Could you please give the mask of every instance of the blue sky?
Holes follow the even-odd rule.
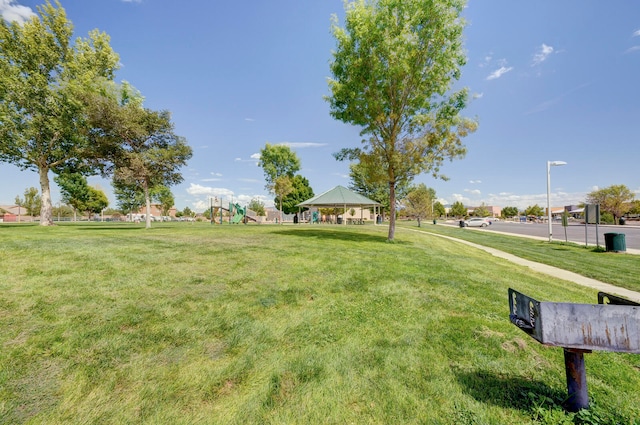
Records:
[[[195,154],[183,171],[184,182],[172,188],[178,208],[204,210],[213,196],[247,204],[254,196],[271,206],[273,197],[266,192],[263,172],[257,165],[257,155],[265,143],[288,143],[301,159],[301,174],[308,178],[316,195],[339,184],[349,186],[348,163],[336,162],[331,153],[360,144],[359,129],[333,120],[323,96],[328,94],[329,63],[335,43],[330,31],[330,15],[344,16],[342,0],[258,0],[236,1],[198,0],[62,0],[78,37],[95,28],[107,32],[122,64],[116,79],[130,81],[146,98],[145,107],[171,110],[177,133],[187,138]],[[451,180],[441,181],[425,175],[415,180],[435,189],[441,202],[525,207],[535,204],[546,206],[546,161],[563,160],[569,164],[551,169],[552,205],[567,205],[583,202],[586,194],[595,188],[623,184],[640,194],[640,174],[637,167],[640,151],[640,2],[579,0],[522,2],[509,0],[470,0],[464,14],[468,24],[464,34],[468,60],[458,85],[468,87],[475,97],[463,114],[480,120],[479,131],[464,140],[469,152],[464,159],[445,164],[442,170]],[[39,187],[37,175],[0,162],[0,205],[10,204],[30,186]],[[44,1],[0,0],[0,11],[6,19],[21,19]],[[89,181],[106,191],[115,207],[109,182],[92,176]],[[53,202],[61,198],[53,183]]]

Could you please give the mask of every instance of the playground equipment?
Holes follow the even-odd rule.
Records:
[[[230,222],[233,224],[237,224],[241,222],[245,219],[246,215],[246,209],[242,207],[242,206],[238,204],[230,203],[229,206],[230,218]]]

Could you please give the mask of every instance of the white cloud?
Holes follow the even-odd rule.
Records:
[[[250,158],[255,160],[259,160],[260,158],[260,153],[255,153],[251,155]]]
[[[226,197],[232,197],[234,194],[234,192],[228,189],[224,188],[217,188],[204,186],[197,184],[191,183],[189,188],[186,190],[189,195],[196,196],[201,196]]]
[[[253,122],[256,120],[252,118],[246,118],[244,120],[249,122]]]
[[[464,191],[473,195],[479,196],[480,194],[481,196],[481,191],[477,189],[464,189]]]
[[[469,183],[474,184],[479,184],[483,182],[480,180],[470,180]]]
[[[632,35],[632,37],[639,36],[640,36],[640,29],[638,30],[636,30]]]
[[[472,96],[473,99],[481,99],[484,95],[484,93],[474,93]]]
[[[21,24],[25,22],[32,17],[36,15],[31,8],[17,4],[14,0],[0,0],[0,14],[6,21],[10,22],[15,21]]]
[[[220,181],[223,179],[219,178],[207,178],[200,180],[203,182],[211,182]]]
[[[513,67],[508,67],[502,66],[502,67],[496,70],[487,77],[486,80],[492,80],[500,78],[503,75],[513,70]]]
[[[633,46],[625,51],[625,53],[629,53],[640,50],[640,45],[635,45],[637,46]]]
[[[210,174],[217,177],[222,177],[222,174],[220,173],[215,172],[211,172]]]
[[[548,56],[554,52],[554,48],[543,43],[539,49],[539,51],[533,55],[533,61],[531,66],[536,66],[540,64],[545,61],[548,57]]]

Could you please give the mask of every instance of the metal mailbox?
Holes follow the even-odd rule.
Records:
[[[586,376],[583,354],[596,350],[632,353],[640,353],[640,304],[632,301],[602,292],[598,293],[598,304],[586,304],[541,302],[509,288],[510,321],[516,326],[544,345],[564,347],[568,391],[569,395],[568,404],[569,410],[575,411],[588,407]]]

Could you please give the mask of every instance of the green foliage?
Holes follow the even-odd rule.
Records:
[[[473,216],[478,217],[488,217],[491,215],[488,209],[484,203],[482,203],[479,207],[475,208],[473,212]]]
[[[31,187],[24,190],[24,198],[21,199],[18,195],[15,199],[15,204],[26,209],[26,215],[33,216],[38,216],[41,209],[42,199],[37,188]]]
[[[452,204],[452,205],[450,209],[450,215],[460,218],[467,216],[468,212],[467,208],[466,208],[462,202],[458,201],[457,201]]]
[[[606,212],[613,216],[613,222],[615,222],[632,208],[635,195],[626,185],[613,185],[608,187],[590,192],[587,196],[586,203],[589,204],[598,204],[603,213],[601,216],[601,221],[605,211]]]
[[[266,184],[265,188],[276,195],[275,187],[278,179],[282,177],[286,177],[293,178],[294,174],[300,170],[300,161],[296,154],[292,151],[290,147],[285,145],[274,145],[266,143],[265,147],[260,150],[260,159],[258,165],[263,168]]]
[[[616,221],[613,215],[609,212],[602,212],[600,216],[600,222],[603,224],[616,224]]]
[[[66,169],[80,169],[87,170],[93,167],[85,160],[95,156],[96,148],[88,136],[89,132],[99,130],[89,124],[87,114],[88,106],[86,100],[101,93],[112,79],[119,62],[118,56],[111,49],[108,36],[95,30],[90,32],[88,38],[71,41],[73,30],[64,10],[57,1],[54,7],[49,1],[38,8],[39,15],[21,25],[0,19],[0,114],[0,161],[9,162],[21,168],[38,171],[41,184],[42,202],[40,224],[52,225],[52,207],[48,172],[58,173]]]
[[[150,194],[152,199],[160,205],[161,212],[162,216],[168,216],[170,210],[174,205],[175,199],[170,189],[166,186],[162,185],[158,185],[151,189]]]
[[[135,184],[129,184],[121,180],[113,179],[112,182],[112,186],[114,189],[114,193],[118,207],[125,215],[140,210],[145,203],[145,197],[143,192],[140,187]]]
[[[413,217],[417,218],[419,226],[421,220],[429,216],[434,216],[433,205],[436,195],[435,190],[431,188],[427,188],[425,184],[421,183],[419,185],[412,187],[407,195],[403,200],[403,204],[405,208],[406,213],[409,217]]]
[[[446,209],[438,200],[434,205],[434,213],[436,217],[444,217],[446,214]]]
[[[259,216],[266,216],[266,212],[264,203],[258,199],[257,198],[253,198],[250,202],[247,208],[255,212]]]
[[[152,189],[156,186],[170,186],[180,183],[183,179],[179,169],[185,165],[192,155],[192,150],[188,145],[185,139],[175,134],[168,110],[159,112],[141,108],[132,103],[128,103],[118,109],[112,124],[112,130],[123,137],[113,156],[115,167],[114,180],[119,185],[141,187],[147,206],[150,205]],[[146,227],[151,228],[150,211],[146,213]]]
[[[313,197],[314,193],[312,189],[309,185],[309,181],[300,175],[296,175],[292,178],[288,178],[289,182],[291,183],[290,192],[282,196],[282,203],[280,203],[280,198],[279,196],[274,199],[275,205],[281,205],[281,210],[286,214],[290,214],[297,213],[300,208],[296,206],[296,205]]]
[[[528,206],[525,210],[524,213],[526,216],[530,216],[541,217],[545,215],[545,213],[544,209],[537,204],[536,204],[532,206]]]
[[[466,60],[461,41],[464,23],[460,15],[466,2],[459,0],[380,0],[375,1],[358,1],[347,4],[344,28],[339,26],[335,16],[332,29],[337,45],[331,65],[332,78],[329,82],[331,94],[328,98],[332,116],[341,121],[361,127],[361,134],[368,137],[357,154],[357,159],[373,183],[385,182],[389,188],[390,221],[388,239],[393,241],[395,228],[396,186],[411,182],[416,175],[429,172],[435,177],[446,178],[439,170],[444,160],[463,157],[467,151],[460,140],[476,129],[477,122],[459,116],[467,101],[467,89],[449,93],[450,88],[460,76],[460,70]]]
[[[334,157],[340,161],[348,160],[353,162],[349,165],[350,171],[349,173],[350,179],[349,189],[381,204],[384,211],[390,211],[390,192],[388,183],[383,174],[381,169],[373,164],[368,164],[359,160],[361,151],[358,149],[342,149],[339,153],[334,153]],[[396,199],[403,199],[408,192],[410,185],[408,181],[402,181],[397,183],[395,190]]]
[[[501,217],[504,218],[511,218],[515,217],[519,215],[519,212],[517,207],[509,206],[508,207],[504,207],[501,211]]]

